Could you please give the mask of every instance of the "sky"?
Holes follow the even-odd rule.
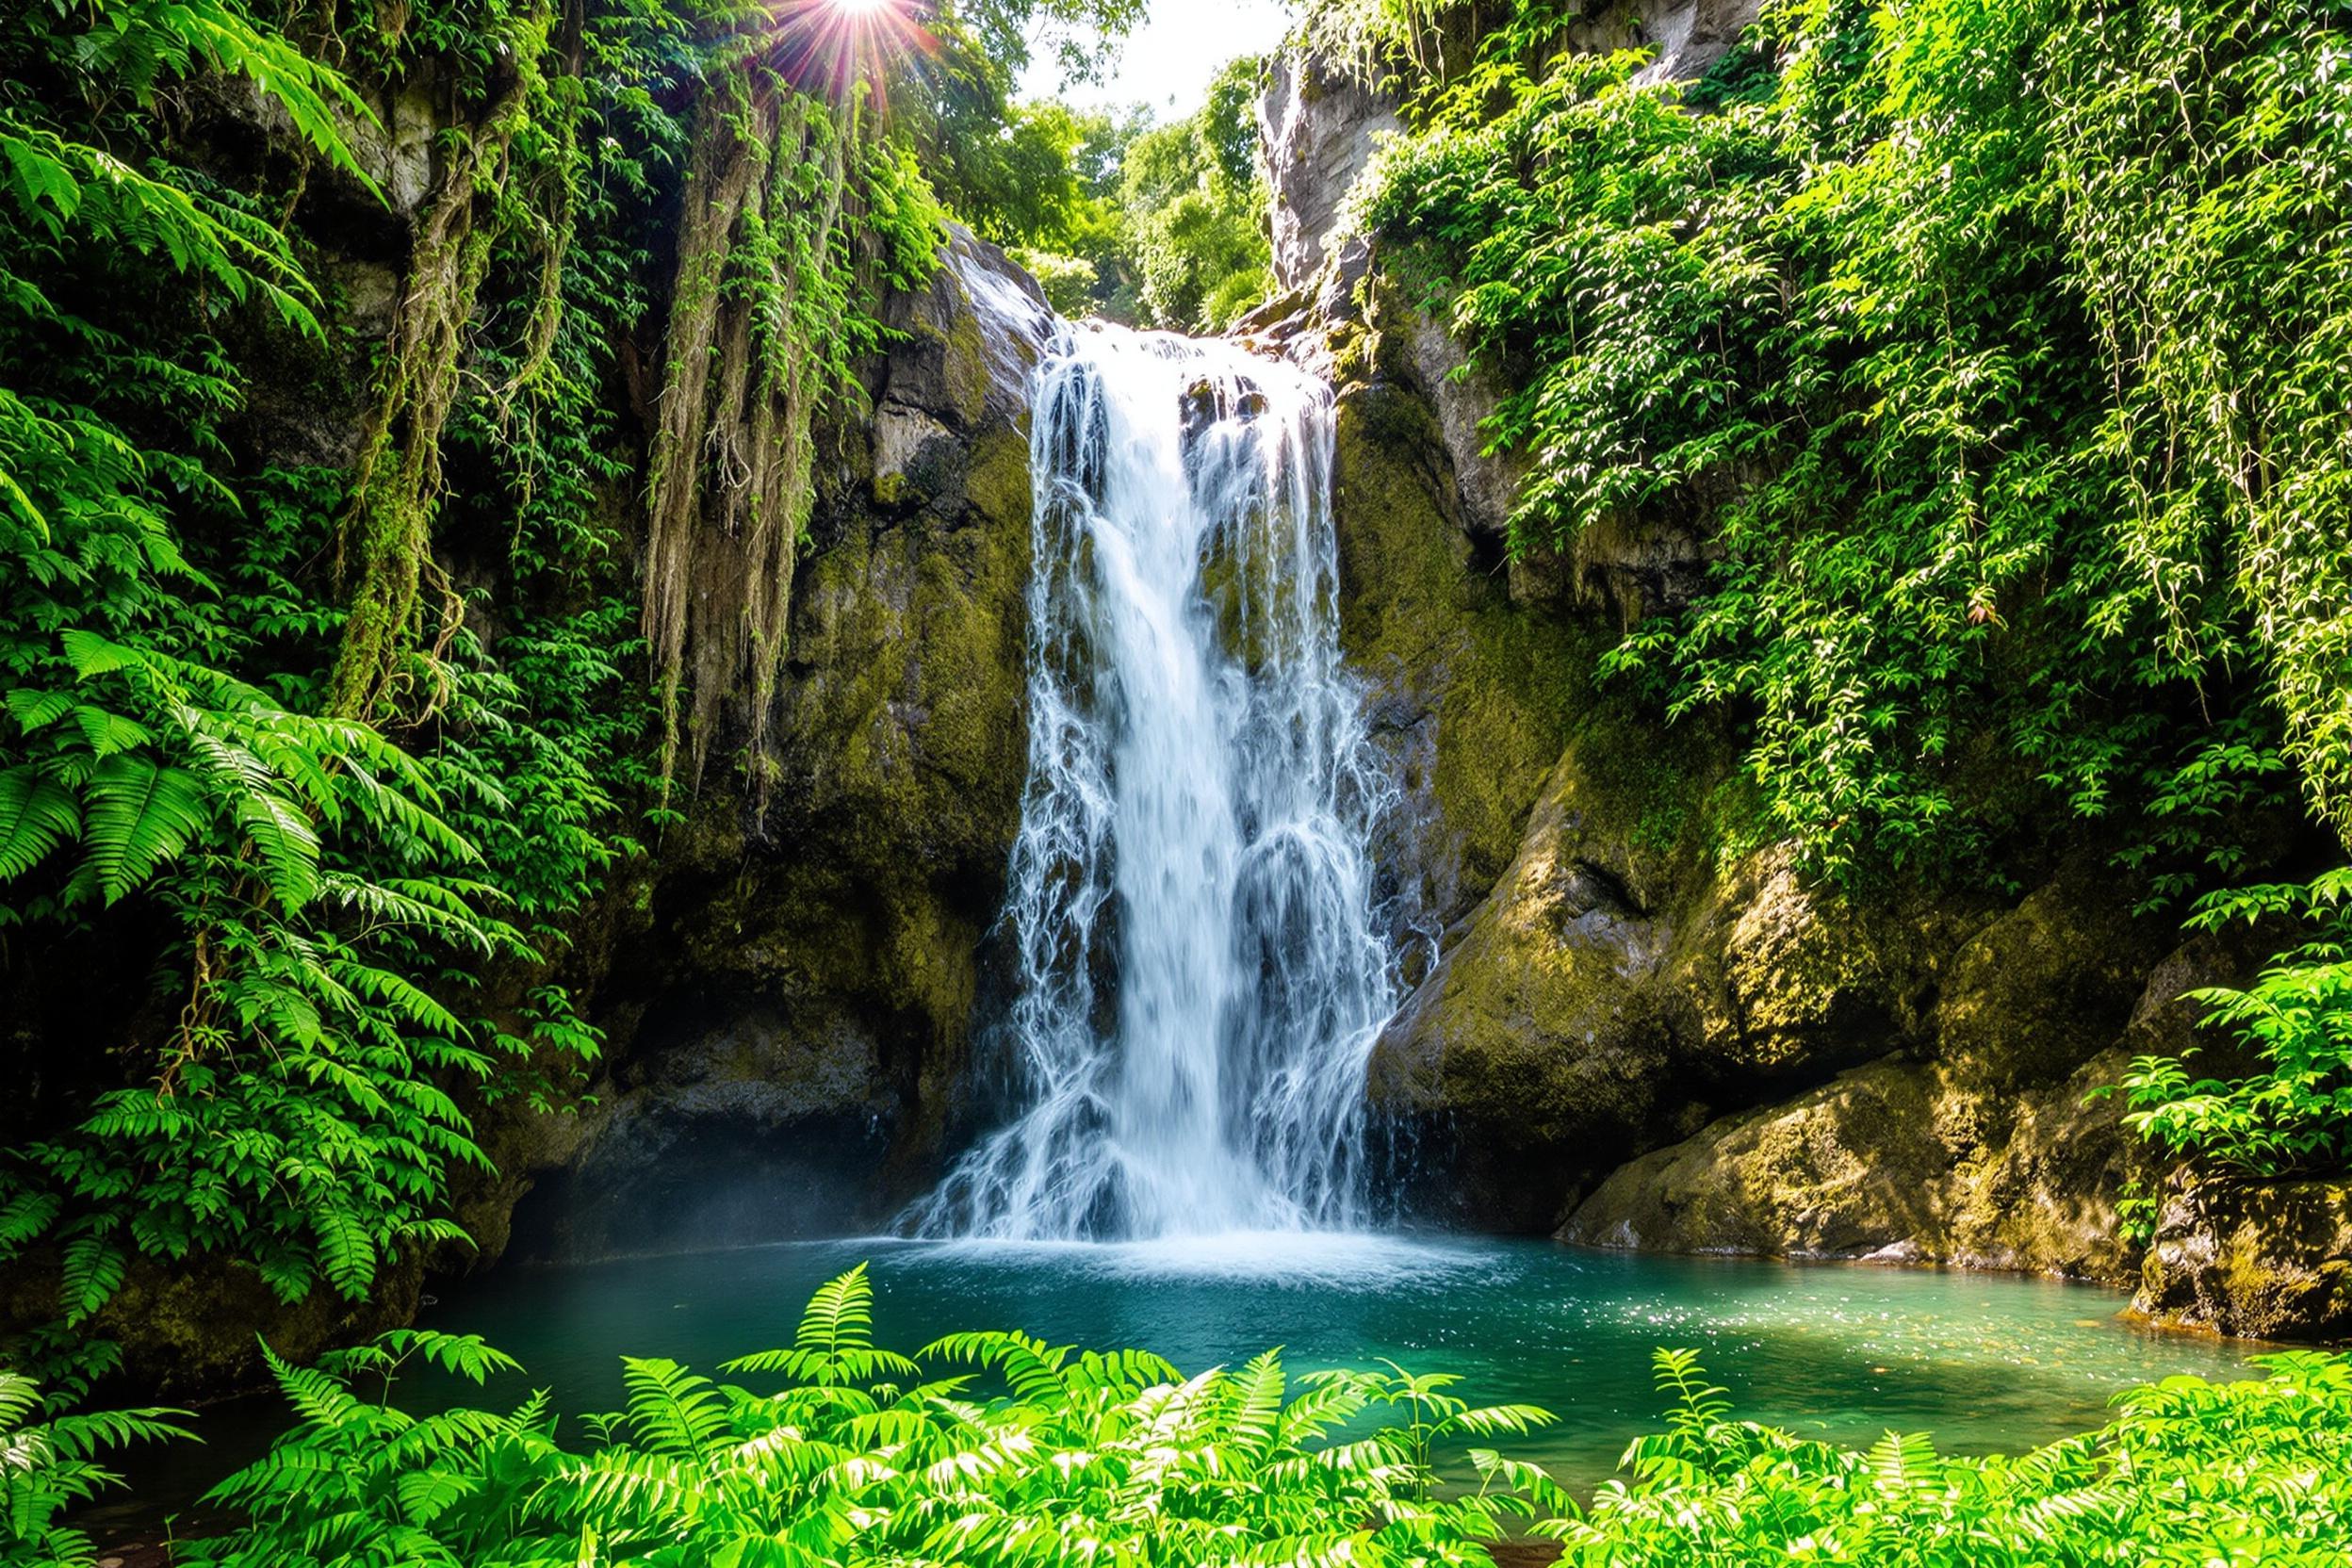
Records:
[[[1136,103],[1149,104],[1162,122],[1189,114],[1204,101],[1208,84],[1221,67],[1238,56],[1266,52],[1282,40],[1292,21],[1285,0],[1152,0],[1148,19],[1128,40],[1109,79],[1102,83],[1064,84],[1057,62],[1040,59],[1024,74],[1021,90],[1025,98],[1059,96],[1076,105],[1122,106]]]

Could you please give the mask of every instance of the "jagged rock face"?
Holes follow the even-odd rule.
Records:
[[[1432,938],[1462,919],[1512,859],[1524,824],[1560,745],[1581,661],[1571,628],[1511,602],[1500,582],[1478,566],[1472,540],[1448,519],[1455,505],[1443,438],[1424,403],[1394,384],[1376,382],[1346,387],[1336,409],[1334,501],[1340,559],[1342,647],[1366,679],[1370,737],[1385,755],[1398,799],[1381,818],[1372,849],[1401,923]]]
[[[780,740],[765,818],[746,819],[732,781],[713,781],[687,825],[663,842],[636,935],[624,938],[598,1003],[617,1063],[603,1104],[575,1135],[512,1152],[545,1173],[520,1218],[517,1244],[530,1253],[568,1257],[832,1233],[879,1226],[924,1183],[950,1128],[988,927],[996,916],[1026,769],[1026,594],[1031,561],[1027,383],[1053,323],[1040,291],[996,250],[959,233],[927,290],[890,300],[886,320],[900,335],[870,387],[874,414],[826,432],[813,551],[795,582],[791,651],[773,728]]]
[[[1341,228],[1343,202],[1375,154],[1378,135],[1402,128],[1396,105],[1388,95],[1318,62],[1285,54],[1273,62],[1257,116],[1273,200],[1270,217],[1274,270],[1282,287],[1292,292],[1311,289],[1331,257],[1330,248]]]

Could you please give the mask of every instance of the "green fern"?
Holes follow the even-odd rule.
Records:
[[[186,1439],[191,1434],[175,1420],[186,1413],[160,1409],[60,1414],[47,1414],[40,1385],[19,1374],[0,1368],[0,1568],[95,1568],[99,1556],[88,1535],[64,1521],[71,1509],[122,1484],[122,1478],[98,1461],[102,1454],[140,1444]]]
[[[42,862],[61,845],[80,836],[82,819],[74,795],[59,783],[27,765],[0,774],[0,881],[20,876]]]
[[[1924,1438],[1893,1435],[1861,1452],[1737,1421],[1687,1351],[1658,1358],[1683,1460],[1609,1483],[1583,1511],[1538,1466],[1479,1446],[1421,1459],[1433,1429],[1485,1411],[1494,1425],[1533,1425],[1542,1415],[1517,1404],[1470,1405],[1445,1376],[1328,1369],[1302,1375],[1290,1394],[1276,1354],[1182,1379],[1141,1351],[1082,1355],[1045,1400],[963,1397],[956,1379],[912,1387],[797,1379],[765,1396],[713,1382],[668,1361],[625,1361],[629,1410],[585,1423],[596,1445],[586,1453],[563,1445],[543,1396],[507,1413],[460,1409],[416,1419],[392,1403],[395,1380],[417,1364],[481,1378],[516,1370],[477,1340],[403,1331],[305,1370],[271,1363],[301,1425],[213,1495],[246,1520],[226,1537],[186,1546],[191,1568],[315,1568],[358,1560],[570,1568],[585,1552],[612,1564],[1050,1565],[1379,1563],[1391,1568],[1489,1568],[1487,1546],[1516,1521],[1560,1543],[1578,1568],[1658,1568],[1817,1560],[1891,1568],[2203,1561],[2217,1539],[2265,1568],[2336,1568],[2352,1489],[2352,1359],[2311,1353],[2269,1358],[2263,1380],[2229,1386],[2180,1378],[2125,1395],[2109,1428],[2015,1458],[1943,1459]],[[988,1332],[941,1340],[952,1364],[1052,1358],[1027,1334]],[[811,1310],[822,1325],[846,1324],[863,1274],[827,1282]],[[815,1374],[860,1345],[846,1326],[805,1348]],[[1399,1419],[1366,1429],[1373,1409]]]

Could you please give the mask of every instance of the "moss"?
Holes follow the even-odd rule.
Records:
[[[1017,431],[1004,430],[982,438],[972,449],[966,494],[970,504],[981,516],[996,524],[1021,529],[1025,537],[1032,514],[1032,487],[1029,445]]]
[[[1340,403],[1335,433],[1335,491],[1343,586],[1342,643],[1352,661],[1380,683],[1402,689],[1435,719],[1435,762],[1429,784],[1442,826],[1460,857],[1464,882],[1482,886],[1500,874],[1514,854],[1525,815],[1559,755],[1589,654],[1570,625],[1513,605],[1498,582],[1477,572],[1468,540],[1446,517],[1445,460],[1433,418],[1420,402],[1387,387],[1352,390]]]
[[[885,1012],[923,1018],[935,1038],[961,1038],[976,985],[974,951],[992,908],[1025,777],[1025,608],[1030,549],[1027,445],[1016,430],[998,428],[971,448],[966,510],[887,524],[852,508],[833,545],[805,566],[792,632],[800,673],[789,682],[776,731],[786,737],[781,762],[792,787],[778,792],[776,834],[808,846],[789,869],[789,888],[773,893],[792,906],[789,967],[809,989],[861,994]]]

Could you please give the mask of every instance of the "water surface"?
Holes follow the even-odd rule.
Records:
[[[1556,1428],[1505,1446],[1583,1490],[1610,1473],[1629,1438],[1654,1425],[1662,1404],[1651,1382],[1650,1353],[1660,1346],[1697,1348],[1744,1415],[1829,1439],[1868,1443],[1888,1428],[1932,1431],[1949,1451],[2016,1450],[2099,1426],[2117,1390],[2175,1373],[2245,1376],[2253,1348],[2136,1330],[2119,1321],[2120,1296],[2086,1286],[1965,1272],[1592,1252],[1528,1240],[1268,1234],[1113,1245],[834,1241],[563,1268],[511,1268],[433,1312],[433,1326],[482,1333],[525,1362],[532,1383],[555,1387],[568,1411],[616,1409],[623,1400],[617,1355],[668,1356],[710,1372],[726,1358],[790,1343],[802,1305],[816,1284],[862,1260],[873,1264],[878,1336],[906,1351],[949,1331],[1015,1327],[1083,1348],[1147,1347],[1191,1373],[1281,1345],[1292,1372],[1395,1360],[1418,1372],[1457,1372],[1474,1401],[1543,1404],[1562,1418]]]

